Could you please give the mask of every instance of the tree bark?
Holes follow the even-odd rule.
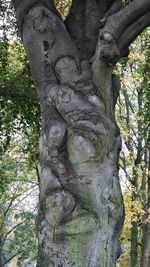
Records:
[[[141,263],[140,267],[148,267],[150,262],[150,223],[148,217],[149,217],[148,209],[150,208],[150,174],[149,176],[150,170],[150,163],[148,160],[150,153],[149,145],[148,145],[145,157],[145,165],[146,163],[145,170],[147,167],[147,175],[144,175],[143,180],[144,180],[142,186],[143,186],[143,190],[145,190],[145,195],[143,201],[144,208],[145,212],[143,220],[142,229],[142,248]],[[147,182],[147,186],[146,188],[146,184]],[[148,218],[148,221],[145,220],[147,220]],[[146,197],[147,194],[147,198]],[[146,202],[147,199],[147,203]]]
[[[131,267],[133,267],[137,266],[138,262],[138,222],[136,221],[132,221],[131,224],[131,249],[130,253],[131,263]],[[138,185],[138,175],[136,169],[135,171],[136,166],[134,166],[133,173],[133,177],[131,182],[132,190],[133,190],[132,195],[132,200],[133,204],[131,208],[132,210],[133,208],[133,215],[134,213],[134,202],[138,199],[137,195]]]
[[[0,237],[0,267],[3,267],[3,263],[2,265],[3,262],[2,257],[3,256],[2,249],[2,237]]]
[[[100,33],[98,27],[98,20],[108,16],[108,9],[117,10],[112,7],[112,3],[121,1],[105,1],[105,9],[102,1],[84,1],[77,1],[80,15],[71,27],[70,21],[78,15],[74,10],[74,3],[65,25],[58,13],[54,8],[53,1],[43,0],[22,1],[16,0],[15,5],[18,23],[22,32],[24,45],[28,54],[32,73],[37,89],[40,101],[42,121],[40,142],[38,170],[40,183],[40,192],[38,226],[38,236],[39,246],[37,267],[45,267],[58,266],[69,267],[73,266],[78,267],[114,267],[119,253],[118,239],[122,228],[124,217],[123,203],[118,176],[118,158],[121,145],[119,130],[115,121],[114,111],[119,89],[119,79],[111,72],[119,56],[117,43],[113,35],[113,30],[107,32],[108,24],[104,29],[102,20]],[[83,26],[81,33],[78,24]],[[92,22],[96,20],[96,29]],[[84,23],[81,19],[84,12]]]
[[[131,235],[131,253],[130,251],[131,259],[131,267],[133,267],[137,266],[138,260],[138,226],[137,222],[132,222]]]
[[[139,266],[144,267],[149,267],[150,259],[150,224],[148,221],[143,227],[143,235],[142,250],[141,265]]]

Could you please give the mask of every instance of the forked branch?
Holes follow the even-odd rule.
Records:
[[[120,0],[83,0],[73,0],[71,8],[68,16],[65,22],[67,28],[71,36],[74,40],[78,48],[84,53],[89,57],[95,52],[95,48],[97,41],[99,26],[99,22],[104,16],[108,16],[118,11],[122,6],[122,1]]]
[[[129,46],[134,40],[150,23],[150,4],[149,0],[136,0],[116,13],[112,15],[102,19],[100,22],[100,30],[98,43],[97,50],[96,54],[99,54],[95,57],[101,57],[113,65],[118,61],[118,59],[125,55],[127,50]]]
[[[132,25],[141,18],[149,11],[150,11],[150,4],[149,0],[136,0],[132,2],[132,3],[125,7],[115,14],[109,17],[106,24],[105,28],[107,28],[107,31],[113,34],[114,35],[116,40],[120,40],[119,39],[124,32],[125,31]],[[138,36],[138,31],[137,34]]]
[[[135,39],[144,29],[150,25],[150,11],[149,11],[142,17],[125,30],[125,31],[122,35],[118,43],[118,47],[120,52],[120,55],[123,56],[126,50],[129,46]]]

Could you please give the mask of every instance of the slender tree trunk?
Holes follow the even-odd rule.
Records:
[[[145,224],[143,228],[143,235],[142,250],[141,265],[141,267],[149,267],[150,261],[150,224],[149,222]]]
[[[1,231],[0,240],[0,267],[3,267],[3,234],[4,228],[3,230],[3,226],[1,223],[0,228],[0,233]]]
[[[0,239],[0,267],[3,267],[3,236],[1,236]],[[0,230],[3,231],[2,227]]]
[[[138,227],[137,222],[133,222],[132,224],[131,233],[131,253],[130,251],[131,257],[131,267],[136,267],[138,262]]]
[[[131,221],[131,242],[130,259],[130,263],[131,267],[133,267],[137,266],[138,258],[138,222],[136,221]],[[138,142],[137,160],[134,161],[134,166],[132,172],[132,176],[130,180],[132,191],[131,199],[132,203],[131,208],[133,215],[134,213],[134,203],[137,199],[137,193],[136,193],[138,189],[138,174],[136,170],[137,164],[139,163],[139,159],[141,159],[140,153],[141,151],[141,139],[139,139],[139,136],[137,136]],[[126,124],[128,132],[128,137],[125,144],[128,150],[129,154],[131,158],[134,158],[134,153],[132,136],[132,129],[130,123],[130,116],[131,118],[130,109],[130,103],[128,95],[126,91],[124,91],[123,94],[124,94],[126,111]],[[136,219],[134,218],[133,218],[134,220]]]
[[[145,196],[144,203],[142,204],[145,204],[144,207],[145,210],[144,219],[142,226],[143,233],[142,238],[142,248],[141,265],[139,266],[144,267],[149,267],[150,261],[150,224],[149,220],[147,223],[146,221],[149,215],[148,212],[149,207],[150,209],[150,177],[149,173],[150,169],[150,163],[148,160],[150,154],[150,150],[149,152],[147,148],[146,158],[145,156],[145,162],[147,170],[146,175],[144,175],[144,183],[143,188],[147,194],[148,191],[148,195],[147,202],[146,204],[146,193]],[[146,186],[147,183],[147,188]]]
[[[139,166],[142,160],[142,152],[143,148],[142,144],[143,138],[142,132],[143,133],[142,121],[140,115],[141,117],[142,111],[142,105],[143,91],[144,90],[140,89],[138,91],[137,89],[138,107],[138,112],[139,118],[137,121],[138,128],[137,137],[137,145],[138,143],[137,150],[136,159],[135,159],[133,171],[133,177],[131,183],[131,184],[133,191],[132,195],[133,207],[134,209],[134,201],[138,200],[139,198],[138,194],[137,193],[138,191],[139,177],[137,169],[141,167]],[[131,267],[136,267],[138,263],[138,221],[134,221],[132,222],[131,235]],[[133,147],[132,150],[132,154],[134,155]],[[132,147],[132,143],[131,146]]]
[[[2,262],[2,253],[0,249],[0,267],[3,267]]]
[[[136,221],[132,221],[131,224],[131,249],[130,253],[131,261],[131,267],[136,267],[138,262],[138,222]],[[134,203],[137,199],[137,193],[136,193],[138,189],[137,186],[138,186],[137,184],[138,180],[137,175],[138,177],[137,171],[136,173],[135,168],[133,171],[134,175],[133,173],[132,184],[132,190],[133,190],[132,194],[132,198],[133,206],[132,204],[133,213],[134,215]]]
[[[72,7],[66,22],[63,22],[55,8],[52,0],[34,0],[28,1],[14,0],[17,18],[22,34],[24,45],[28,54],[32,73],[38,92],[41,109],[42,124],[41,129],[38,170],[40,182],[40,192],[38,226],[38,236],[39,246],[37,267],[44,267],[58,266],[67,267],[115,267],[118,254],[118,242],[124,218],[124,212],[121,191],[118,176],[118,160],[120,148],[120,135],[115,119],[114,110],[119,88],[118,76],[112,75],[113,66],[119,57],[119,48],[121,53],[126,52],[126,47],[116,42],[128,27],[147,12],[148,0],[141,1],[137,0],[137,5],[132,5],[113,19],[110,15],[120,10],[122,5],[120,0],[99,0],[73,1]],[[135,38],[135,32],[129,36],[126,45]],[[111,20],[106,21],[109,15]]]

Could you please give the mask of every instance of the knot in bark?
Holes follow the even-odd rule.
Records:
[[[118,48],[117,42],[112,33],[105,31],[103,32],[101,32],[99,38],[100,42],[99,47],[100,45],[99,56],[101,58],[102,58],[109,63],[114,63],[118,58],[120,54],[120,52]]]

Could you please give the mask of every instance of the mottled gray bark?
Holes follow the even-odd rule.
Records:
[[[64,25],[64,23],[55,9],[52,1],[48,0],[38,1],[25,1],[15,0],[15,5],[18,22],[22,31],[23,41],[28,54],[31,68],[40,99],[42,123],[40,142],[38,171],[40,182],[40,196],[38,226],[39,251],[37,267],[44,267],[58,266],[69,267],[73,266],[78,267],[115,267],[119,249],[118,241],[124,218],[123,205],[118,175],[118,158],[121,145],[119,131],[115,121],[114,108],[116,103],[119,87],[119,81],[116,75],[112,75],[112,70],[120,54],[115,36],[115,26],[113,27],[111,19],[111,30],[108,18],[121,8],[120,1],[74,1],[69,15]],[[98,21],[101,28],[98,28]]]

